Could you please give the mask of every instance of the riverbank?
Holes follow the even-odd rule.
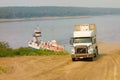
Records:
[[[0,22],[11,22],[24,21],[31,21],[44,20],[53,20],[66,19],[73,19],[86,18],[91,17],[89,16],[69,16],[63,17],[59,17],[55,16],[57,17],[43,17],[29,18],[18,18],[14,19],[16,18],[12,19],[0,19]]]

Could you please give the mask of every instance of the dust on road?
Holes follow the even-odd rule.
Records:
[[[7,72],[1,73],[0,74],[0,80],[119,80],[120,78],[120,48],[119,46],[120,44],[115,44],[99,43],[99,51],[100,55],[94,60],[96,61],[89,61],[85,60],[73,62],[72,63],[70,55],[62,56],[25,56],[21,57],[5,58],[0,58],[0,66],[4,66],[7,67]]]

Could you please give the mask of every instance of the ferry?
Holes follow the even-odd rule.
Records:
[[[52,40],[47,42],[43,41],[39,41],[39,37],[41,37],[41,32],[39,28],[36,28],[34,31],[33,38],[34,39],[28,42],[28,47],[35,49],[44,49],[56,51],[64,51],[64,46],[58,45],[56,41],[57,40]]]

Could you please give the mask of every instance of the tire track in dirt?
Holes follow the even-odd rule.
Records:
[[[120,62],[119,64],[120,60],[120,52],[119,47],[114,47],[116,46],[113,47],[111,44],[112,48],[109,48],[109,50],[101,51],[102,52],[98,58],[97,60],[96,58],[96,60],[92,62],[84,61],[80,62],[82,61],[78,62],[80,61],[76,62],[73,62],[73,64],[65,66],[64,69],[65,72],[64,75],[61,75],[65,77],[62,78],[58,80],[76,80],[74,79],[79,80],[118,80],[120,79],[119,75],[120,77],[120,70],[119,72]],[[107,48],[105,45],[104,48],[105,49],[107,49],[108,46],[107,44]],[[115,49],[117,48],[117,50]]]
[[[120,65],[120,59],[119,55],[120,57],[120,52],[116,52],[120,50],[116,50],[112,52],[115,54],[111,54],[111,57],[114,62],[114,79],[112,80],[116,80],[120,79],[120,69],[119,71]]]

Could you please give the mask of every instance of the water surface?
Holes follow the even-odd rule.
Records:
[[[53,39],[57,40],[58,43],[65,46],[67,51],[68,49],[69,51],[69,40],[71,36],[72,38],[73,28],[75,24],[81,24],[92,23],[96,24],[97,28],[98,41],[111,43],[115,43],[120,42],[120,15],[108,15],[106,16],[97,16],[84,18],[76,19],[67,19],[49,20],[43,20],[31,21],[27,21],[9,22],[4,22],[0,23],[0,41],[5,41],[9,42],[10,46],[13,48],[23,47],[27,47],[27,42],[30,40],[32,40],[32,35],[35,28],[38,27],[41,29],[42,33],[42,38],[41,36],[40,40],[49,41]]]

